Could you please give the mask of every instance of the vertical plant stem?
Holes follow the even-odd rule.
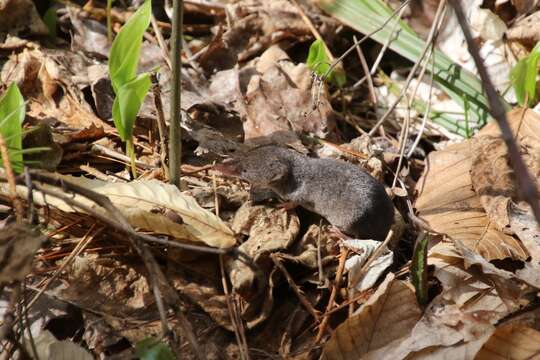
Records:
[[[138,178],[137,177],[137,170],[135,161],[136,161],[133,141],[134,140],[130,139],[126,141],[126,153],[130,159],[130,165],[133,178],[134,179]]]
[[[112,4],[113,0],[107,0],[106,8],[107,28],[107,36],[109,43],[111,43],[113,39],[112,38],[112,21],[111,16]]]
[[[171,42],[171,57],[173,77],[173,94],[171,102],[170,115],[169,144],[169,168],[170,182],[178,187],[180,186],[180,171],[182,150],[181,139],[181,64],[182,35],[183,21],[183,0],[173,0],[173,18]]]

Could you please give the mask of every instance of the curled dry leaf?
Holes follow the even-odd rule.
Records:
[[[221,248],[228,248],[235,244],[234,235],[225,223],[211,212],[200,207],[194,198],[179,191],[175,186],[163,183],[156,180],[144,181],[135,181],[128,183],[110,183],[98,180],[76,177],[63,176],[63,179],[92,190],[109,198],[128,220],[132,226],[159,234],[169,235],[179,240],[202,242],[210,246]],[[81,212],[60,200],[49,196],[45,198],[40,194],[34,192],[34,201],[41,205],[49,204],[65,212]],[[168,210],[178,214],[182,219],[184,223],[180,224],[171,220],[163,213]],[[91,207],[98,208],[93,202],[77,194],[74,199]],[[18,192],[26,194],[26,188],[18,185]],[[5,185],[0,191],[5,192]]]
[[[349,248],[356,254],[346,260],[345,267],[349,272],[350,286],[359,291],[363,291],[372,287],[376,282],[382,273],[384,273],[388,267],[392,265],[394,255],[392,251],[387,248],[383,251],[383,253],[370,264],[364,276],[360,278],[362,268],[369,258],[382,243],[380,241],[351,239],[344,242],[345,246]]]
[[[478,272],[469,270],[463,256],[453,244],[448,242],[442,242],[431,248],[428,260],[429,265],[434,266],[433,274],[439,281],[442,287],[441,297],[446,301],[455,305],[464,310],[485,310],[496,311],[502,314],[507,314],[519,307],[518,298],[522,292],[512,280],[512,274],[503,270],[493,272],[489,275],[478,276]],[[495,282],[491,276],[497,277]],[[480,257],[486,264],[490,264]],[[497,283],[497,288],[493,285]]]
[[[420,217],[428,223],[434,230],[447,235],[451,238],[461,240],[466,247],[489,260],[509,258],[523,260],[529,257],[520,242],[511,236],[500,232],[486,214],[483,208],[479,197],[473,190],[470,172],[471,166],[471,145],[468,140],[462,143],[453,145],[442,151],[432,152],[428,157],[428,164],[424,174],[417,184],[419,195],[416,204]]]
[[[272,288],[273,284],[271,263],[269,256],[273,253],[286,250],[294,241],[300,230],[300,223],[296,214],[283,209],[279,209],[261,205],[253,205],[249,201],[236,212],[232,227],[235,232],[247,234],[249,238],[238,248],[250,257],[258,266],[257,272],[240,260],[232,260],[226,265],[233,288],[245,299],[264,298],[263,313],[254,310],[250,310],[253,314],[248,320],[248,327],[252,327],[261,322],[267,317],[272,306]]]
[[[487,310],[473,310],[461,309],[456,305],[446,301],[439,296],[433,300],[421,319],[398,347],[389,352],[385,358],[394,360],[399,359],[456,359],[473,360],[476,353],[496,328],[492,325],[503,316],[498,312]],[[456,356],[447,356],[452,354]]]
[[[363,306],[352,317],[348,319],[337,328],[329,341],[325,344],[322,359],[391,359],[385,356],[403,341],[410,333],[414,326],[421,316],[421,311],[417,304],[413,290],[403,281],[395,280],[393,274],[389,274],[377,290]]]
[[[540,331],[534,329],[523,324],[515,323],[510,323],[498,327],[488,340],[479,351],[475,359],[478,360],[494,360],[513,359],[517,360],[534,359],[538,357],[540,353]]]

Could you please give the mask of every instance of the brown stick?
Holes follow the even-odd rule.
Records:
[[[11,166],[7,145],[3,136],[0,133],[0,154],[2,159],[2,163],[6,173],[6,177],[8,182],[9,190],[10,194],[9,195],[14,207],[16,215],[17,222],[20,223],[24,220],[24,210],[22,204],[17,196],[15,175]]]
[[[313,305],[309,301],[298,287],[286,269],[281,262],[278,254],[271,254],[270,256],[272,260],[285,277],[289,285],[293,290],[301,303],[312,316],[318,324],[320,322],[320,317],[318,311],[314,309]]]
[[[342,247],[337,271],[336,276],[328,304],[315,341],[317,343],[319,343],[324,335],[330,316],[330,312],[334,304],[335,299],[340,286],[342,276],[344,271],[345,263],[348,253],[348,248]]]
[[[537,188],[523,160],[520,155],[518,146],[515,141],[506,116],[506,110],[500,100],[491,80],[481,57],[477,46],[473,38],[468,24],[463,11],[457,0],[448,0],[455,12],[458,21],[465,37],[468,47],[470,53],[473,58],[484,87],[489,105],[490,113],[497,122],[499,126],[503,140],[507,146],[511,165],[516,175],[515,177],[519,193],[522,199],[530,205],[537,221],[540,225],[540,200]]]

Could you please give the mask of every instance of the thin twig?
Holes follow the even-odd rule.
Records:
[[[49,285],[59,277],[67,266],[69,266],[74,259],[79,256],[95,237],[102,229],[97,229],[99,230],[93,232],[97,225],[93,224],[88,231],[71,252],[65,259],[62,264],[54,273],[51,277],[49,277],[45,283],[37,293],[30,301],[26,306],[28,309],[31,308],[47,289]]]
[[[377,105],[377,99],[375,91],[372,77],[367,62],[363,53],[360,46],[359,45],[356,47],[358,56],[362,67],[368,82],[368,87],[372,100],[374,106],[376,107]],[[353,39],[355,43],[358,42],[356,35],[353,35]]]
[[[165,178],[169,179],[169,174],[166,160],[167,156],[168,149],[166,144],[166,140],[167,135],[166,130],[166,123],[164,113],[162,100],[161,95],[161,88],[156,74],[152,72],[151,78],[153,86],[152,88],[154,97],[154,104],[156,108],[157,116],[157,121],[160,144],[160,157],[161,163]]]
[[[180,188],[180,171],[182,152],[181,110],[181,73],[182,63],[181,59],[182,41],[183,15],[183,0],[173,0],[173,21],[171,41],[172,75],[172,98],[170,103],[169,150],[169,174],[171,183]]]
[[[361,281],[369,269],[370,265],[372,264],[374,260],[381,256],[383,252],[387,249],[387,246],[393,237],[393,230],[390,230],[385,239],[384,242],[379,245],[363,265],[359,271],[355,275],[350,282],[353,287]]]
[[[327,325],[330,318],[330,312],[334,305],[335,299],[341,283],[341,278],[343,275],[345,264],[346,258],[347,260],[348,250],[346,247],[342,247],[335,279],[334,284],[324,316],[319,328],[319,331],[316,338],[315,343],[319,343],[324,335],[326,330]]]
[[[15,176],[11,164],[7,145],[3,136],[0,133],[0,153],[2,161],[9,187],[9,196],[15,209],[16,217],[18,223],[22,223],[24,219],[24,209],[21,202],[17,196]]]
[[[56,184],[60,183],[62,187],[67,188],[93,201],[107,210],[112,217],[101,214],[90,207],[79,202],[67,195],[47,189],[36,184],[34,185],[37,190],[61,199],[68,204],[91,214],[103,222],[126,233],[131,241],[133,247],[142,259],[148,272],[148,282],[153,289],[155,284],[161,284],[166,286],[167,292],[166,296],[168,305],[175,310],[176,314],[179,319],[179,323],[196,356],[200,359],[205,359],[205,355],[201,350],[190,323],[178,307],[180,302],[180,298],[176,292],[168,282],[153,256],[144,243],[144,239],[149,237],[148,235],[138,234],[131,226],[123,215],[112,203],[108,197],[77,185],[54,177],[45,175],[38,172],[31,172],[32,177],[37,180],[43,182]],[[154,297],[160,295],[154,293]],[[156,302],[161,301],[156,298]]]
[[[326,80],[336,66],[358,46],[368,39],[376,33],[380,31],[404,8],[409,4],[410,0],[407,0],[400,5],[380,26],[371,32],[365,35],[358,41],[357,41],[337,59],[331,64],[329,68],[322,77],[323,82]]]
[[[469,51],[474,60],[477,69],[483,84],[486,95],[488,100],[490,113],[497,122],[501,132],[502,137],[508,149],[509,156],[512,167],[516,176],[515,177],[519,193],[522,199],[530,205],[538,224],[540,224],[540,200],[536,184],[533,180],[519,152],[519,149],[515,141],[506,116],[506,110],[499,97],[491,80],[472,35],[464,13],[458,1],[454,0],[448,0],[454,10],[458,21],[465,37]]]
[[[289,285],[293,290],[298,298],[300,302],[315,320],[318,323],[320,323],[320,315],[318,311],[316,311],[314,307],[304,295],[302,291],[298,287],[286,269],[281,262],[278,254],[271,254],[270,256],[272,260],[277,267],[282,273],[285,277]]]
[[[431,48],[433,39],[436,33],[435,31],[437,27],[437,22],[434,22],[427,40],[417,61],[412,68],[408,76],[400,94],[398,97],[377,122],[371,130],[370,129],[369,135],[372,136],[387,119],[397,106],[402,99],[408,89],[411,82],[414,77],[419,66],[424,63],[424,58],[426,57],[427,51]],[[443,6],[445,1],[440,1],[439,8]]]
[[[164,39],[155,16],[151,13],[151,24],[154,32],[156,36],[157,41],[160,48],[161,54],[167,65],[169,69],[172,69],[171,60],[170,61],[167,45]]]

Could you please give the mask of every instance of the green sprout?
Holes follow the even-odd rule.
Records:
[[[536,88],[538,69],[538,63],[540,59],[540,41],[537,44],[528,56],[520,60],[511,71],[510,78],[515,91],[518,102],[522,106],[530,106],[534,105],[536,98]]]
[[[311,44],[306,62],[308,67],[320,77],[324,76],[330,67],[331,66],[331,62],[326,50],[326,48],[322,40],[318,39]],[[346,76],[344,72],[340,69],[336,69],[331,71],[328,77],[329,80],[339,87],[345,86],[346,81]]]
[[[12,83],[0,99],[0,132],[6,143],[8,150],[11,166],[16,173],[21,173],[23,170],[22,134],[22,124],[25,117],[25,105],[24,100],[16,84]],[[0,158],[0,165],[4,166],[3,164]]]
[[[135,155],[133,141],[133,129],[138,112],[151,85],[150,74],[144,73],[137,75],[137,69],[143,37],[144,33],[150,24],[151,10],[151,0],[146,0],[142,5],[120,30],[112,45],[109,58],[109,72],[113,89],[116,95],[112,110],[113,120],[122,141],[126,142],[126,154],[131,158],[131,170],[134,177],[136,177]]]
[[[172,351],[169,346],[162,342],[152,337],[149,337],[142,340],[136,344],[136,355],[139,359],[144,360],[173,360],[175,357]]]

